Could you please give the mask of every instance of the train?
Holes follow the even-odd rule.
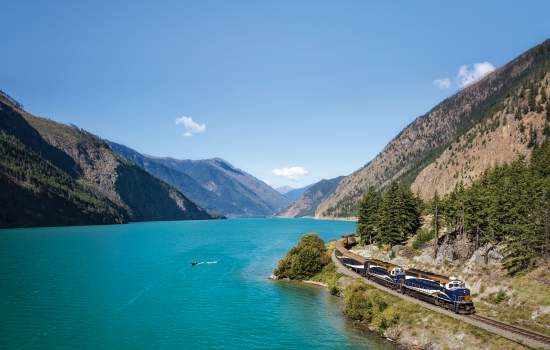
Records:
[[[452,311],[458,314],[471,314],[475,313],[475,307],[471,297],[470,290],[466,287],[464,282],[455,277],[449,277],[428,272],[416,269],[405,270],[400,266],[377,259],[365,258],[363,263],[349,257],[341,256],[340,259],[344,265],[370,280],[399,292]]]

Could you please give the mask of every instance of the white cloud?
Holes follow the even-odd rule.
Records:
[[[298,166],[293,166],[291,167],[277,168],[272,170],[272,174],[275,176],[279,177],[283,177],[292,180],[296,180],[308,174],[308,172],[305,168]]]
[[[495,70],[495,67],[491,63],[487,62],[483,62],[479,63],[475,63],[471,66],[467,65],[460,66],[457,77],[459,87],[465,87],[474,83],[486,76],[488,74]]]
[[[202,133],[206,131],[206,125],[194,121],[191,117],[183,116],[175,119],[177,120],[175,121],[176,125],[183,125],[186,131],[183,135],[183,136],[190,137],[194,134]]]
[[[443,78],[441,79],[437,79],[433,81],[433,84],[439,88],[442,89],[451,89],[451,84],[452,86],[451,80],[448,78]]]
[[[433,83],[435,86],[441,89],[451,89],[456,87],[460,89],[468,86],[478,81],[496,69],[492,63],[486,61],[486,62],[475,63],[472,65],[463,65],[459,67],[456,77],[452,80],[447,77],[434,80]]]

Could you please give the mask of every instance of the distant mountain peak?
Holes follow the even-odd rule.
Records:
[[[296,217],[313,216],[318,205],[330,195],[332,194],[340,182],[344,178],[342,176],[335,178],[326,180],[326,178],[318,182],[299,189],[295,189],[286,193],[287,198],[291,199],[294,203],[289,207],[287,208],[279,215],[285,217]]]
[[[201,160],[177,159],[169,157],[156,157],[146,156],[121,145],[110,143],[112,148],[121,156],[133,161],[153,175],[164,180],[178,189],[192,200],[212,212],[230,216],[270,216],[278,212],[290,203],[288,199],[263,182],[221,158],[217,157]]]
[[[285,194],[295,189],[296,188],[286,185],[284,186],[283,186],[275,188],[279,193],[284,194]]]
[[[234,166],[232,164],[222,158],[216,157],[212,158],[206,160],[209,161],[215,164],[225,170],[234,173],[238,175],[245,175],[245,173],[241,170]]]

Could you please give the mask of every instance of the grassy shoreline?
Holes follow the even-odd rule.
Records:
[[[351,320],[360,328],[376,334],[384,338],[403,349],[454,349],[459,350],[470,349],[505,350],[527,349],[526,347],[481,329],[406,301],[352,278],[339,273],[334,263],[329,260],[313,273],[297,278],[282,277],[282,279],[300,282],[326,288],[329,293],[340,298],[342,302],[342,310],[346,317]],[[296,254],[300,254],[304,247],[302,240],[284,259],[285,263],[279,265],[275,272],[283,266],[299,274],[303,272],[295,266],[289,267],[288,261],[300,261]],[[329,242],[324,247],[323,251],[316,253],[330,255],[334,248],[334,242]],[[316,257],[322,262],[327,261],[322,257]]]

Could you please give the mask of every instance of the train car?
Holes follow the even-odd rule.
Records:
[[[341,257],[341,260],[344,265],[354,271],[362,275],[364,275],[364,265],[355,260],[348,257]]]
[[[401,292],[453,311],[462,314],[470,314],[475,313],[475,308],[472,301],[469,289],[465,287],[464,282],[454,277],[448,277],[412,269],[406,272],[406,276],[400,288]]]
[[[393,289],[398,289],[403,282],[406,276],[404,271],[400,266],[385,262],[380,260],[374,259],[367,259],[364,264],[364,271],[363,275],[368,278],[380,284]]]
[[[416,298],[453,311],[460,314],[471,314],[475,313],[475,308],[470,294],[470,290],[465,286],[464,282],[454,277],[449,277],[416,269],[411,269],[404,271],[400,266],[377,259],[362,257],[352,253],[341,247],[336,250],[336,256],[345,266],[371,280],[379,284]]]

